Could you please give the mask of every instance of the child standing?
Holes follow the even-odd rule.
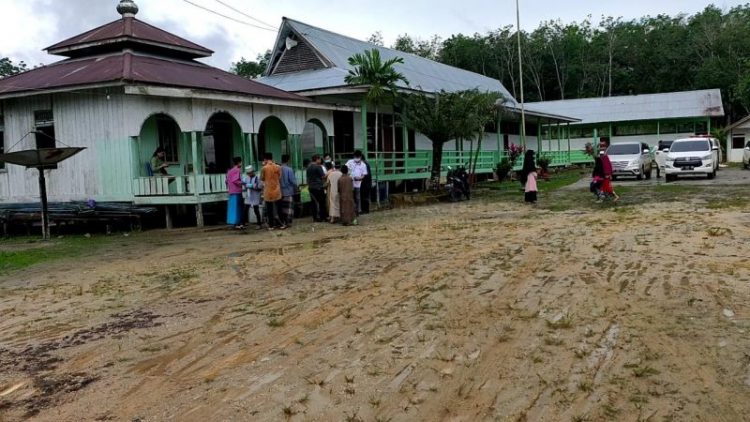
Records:
[[[522,170],[522,177],[524,182],[525,202],[531,204],[536,204],[537,200],[537,171],[535,161],[535,154],[534,150],[528,150],[525,155],[524,160],[524,164]]]

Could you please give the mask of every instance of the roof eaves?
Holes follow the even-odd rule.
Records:
[[[741,125],[750,121],[750,115],[747,116],[732,124],[726,127],[725,130],[729,131],[734,129]]]

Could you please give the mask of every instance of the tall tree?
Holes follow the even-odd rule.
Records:
[[[395,69],[395,65],[404,63],[403,59],[399,56],[383,61],[378,49],[373,48],[360,54],[356,54],[348,59],[348,63],[352,67],[345,78],[345,82],[349,85],[366,87],[365,101],[374,107],[375,119],[375,150],[378,151],[379,143],[379,106],[385,102],[393,102],[398,91],[398,83],[402,82],[408,85],[408,80]]]
[[[378,46],[384,46],[384,42],[383,38],[382,31],[377,31],[371,35],[367,40],[367,42],[374,44]]]
[[[432,142],[431,185],[436,188],[440,182],[443,149],[446,142],[456,138],[456,117],[460,104],[459,94],[442,91],[433,95],[429,95],[422,93],[415,93],[407,96],[403,99],[402,114],[402,119],[405,125],[425,135]]]
[[[0,60],[0,78],[14,75],[23,72],[27,70],[27,66],[22,60],[17,64],[10,59],[6,57],[2,57]]]
[[[431,178],[433,186],[439,185],[442,163],[442,154],[445,143],[451,140],[461,142],[466,139],[471,140],[469,170],[474,174],[476,167],[476,160],[481,149],[481,140],[484,134],[485,126],[495,121],[497,114],[495,102],[503,96],[498,93],[484,93],[477,90],[468,90],[457,92],[448,92],[442,91],[433,95],[421,93],[409,95],[403,100],[402,117],[405,125],[425,135],[432,142],[432,155]],[[473,148],[473,140],[477,138],[477,152]]]
[[[267,50],[265,54],[260,54],[256,57],[256,61],[251,61],[247,60],[243,57],[237,62],[233,62],[229,72],[231,72],[249,79],[254,79],[262,75],[265,71],[271,58],[271,50]]]

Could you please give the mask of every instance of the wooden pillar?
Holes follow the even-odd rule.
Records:
[[[559,158],[561,162],[562,160],[561,139],[561,128],[560,123],[558,120],[556,124],[557,128],[556,134],[557,136],[557,155]]]
[[[199,173],[198,144],[198,132],[191,132],[191,142],[193,165],[194,184],[193,189],[196,202],[195,208],[196,216],[196,223],[197,227],[204,227],[204,222],[203,209],[201,201],[199,185],[198,181]]]
[[[537,120],[537,147],[538,151],[536,152],[540,153],[542,150],[542,145],[543,139],[541,130],[542,126],[541,124],[541,120]]]
[[[250,133],[251,152],[253,160],[253,163],[257,168],[262,157],[256,156],[256,154],[258,151],[258,134],[256,133]]]
[[[173,221],[171,213],[170,207],[171,206],[167,205],[165,207],[166,227],[168,230],[172,230],[174,228],[173,225]]]
[[[247,164],[251,164],[255,162],[255,155],[253,152],[253,134],[251,133],[245,133],[244,135],[243,133],[245,149],[246,147],[247,149]]]
[[[410,169],[409,168],[409,144],[408,129],[405,124],[402,124],[403,152],[403,159],[404,173],[408,173]],[[403,185],[406,185],[405,181]]]
[[[367,103],[363,99],[361,107],[361,122],[362,150],[363,154],[367,159],[368,146],[368,142],[367,119]],[[357,149],[355,145],[355,150]]]

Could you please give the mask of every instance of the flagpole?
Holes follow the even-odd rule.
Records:
[[[525,117],[524,94],[523,76],[522,59],[521,40],[520,17],[520,13],[519,0],[516,0],[517,30],[517,41],[518,53],[519,73],[520,91],[521,109],[521,129],[520,133],[521,137],[521,142],[524,147],[526,146],[526,121]]]

